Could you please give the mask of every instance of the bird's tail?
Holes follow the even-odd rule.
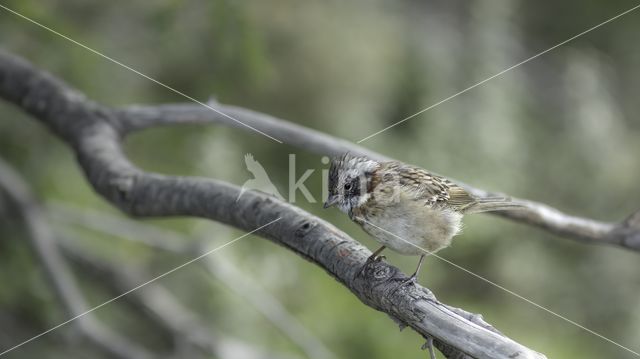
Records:
[[[485,198],[481,198],[470,204],[466,207],[461,210],[465,214],[469,214],[493,211],[503,211],[525,209],[525,206],[516,202],[513,202],[510,198],[500,197],[489,197]]]

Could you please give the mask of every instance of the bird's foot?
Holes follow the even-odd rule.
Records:
[[[428,349],[430,355],[430,359],[436,359],[435,350],[434,352],[433,343],[433,338],[431,337],[427,337],[427,341],[425,342],[421,348],[422,350],[426,350]]]
[[[381,250],[378,250],[368,257],[365,263],[365,265],[370,263],[373,262],[379,262],[387,258],[383,255],[378,255],[380,251]]]
[[[411,284],[413,285],[417,284],[417,273],[415,273],[403,281],[401,282],[400,286],[403,286]]]
[[[387,258],[383,255],[378,255],[374,253],[373,255],[369,256],[363,265],[360,269],[357,274],[357,276],[359,276],[363,275],[366,268],[372,263],[376,262],[380,262],[386,259]]]
[[[391,294],[395,294],[399,289],[408,285],[416,285],[417,283],[417,276],[415,273],[409,277],[401,282],[391,293]]]

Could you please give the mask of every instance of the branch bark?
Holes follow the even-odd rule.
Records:
[[[20,107],[48,126],[72,147],[87,178],[98,193],[127,213],[138,217],[193,216],[211,219],[249,231],[280,218],[277,222],[263,228],[256,233],[290,250],[323,268],[345,286],[364,303],[375,309],[386,313],[425,336],[433,337],[438,348],[450,358],[544,358],[544,356],[506,337],[482,321],[478,321],[479,316],[459,310],[453,310],[439,302],[429,290],[418,285],[405,287],[399,284],[408,278],[395,267],[381,262],[368,266],[362,275],[358,275],[370,251],[330,224],[294,206],[257,192],[246,192],[238,201],[239,188],[221,181],[186,177],[175,177],[143,172],[130,163],[123,153],[120,142],[142,115],[124,111],[116,111],[88,100],[57,79],[13,55],[0,51],[0,96]],[[297,143],[305,147],[321,148],[336,141],[326,136],[314,143]],[[338,152],[342,149],[334,148],[331,153]]]

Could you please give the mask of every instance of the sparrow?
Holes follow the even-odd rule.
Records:
[[[372,261],[382,259],[378,256],[386,247],[402,255],[420,256],[416,270],[407,281],[415,282],[426,254],[434,253],[450,245],[453,237],[460,233],[464,214],[525,208],[507,198],[478,198],[460,186],[443,177],[430,173],[426,170],[397,161],[380,162],[361,156],[354,156],[347,153],[332,159],[329,172],[328,196],[323,208],[336,206],[358,224],[382,246],[369,257],[365,265]]]

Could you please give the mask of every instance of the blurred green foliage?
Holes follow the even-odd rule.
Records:
[[[3,4],[200,100],[211,98],[257,110],[354,141],[371,134],[635,5],[632,1],[530,2],[500,0],[488,2],[408,1],[266,1],[178,0],[97,2],[76,0],[58,1],[11,0]],[[541,201],[573,214],[617,222],[639,208],[640,101],[640,48],[637,41],[639,13],[631,13],[363,143],[366,147],[480,187]],[[595,331],[638,350],[640,325],[640,262],[638,254],[611,247],[588,246],[490,216],[468,217],[464,233],[441,255]],[[320,269],[266,241],[251,237],[215,255],[230,256],[241,270],[274,295],[340,358],[420,357],[421,338],[410,331],[400,332],[386,316],[369,309]],[[186,126],[154,129],[133,136],[127,143],[127,154],[144,169],[165,173],[214,177],[241,185],[251,175],[244,169],[243,154],[253,152],[286,197],[289,152],[297,155],[298,176],[306,169],[317,169],[307,184],[318,199],[321,192],[321,158],[255,134],[221,127]],[[432,257],[425,264],[421,281],[446,303],[477,312],[509,336],[553,358],[632,358],[631,354]],[[58,76],[99,102],[119,106],[141,103],[185,102],[184,98],[5,11],[0,11],[0,44]],[[0,154],[19,169],[42,201],[61,201],[115,213],[86,183],[70,151],[37,122],[7,104],[0,101]],[[19,220],[7,209],[0,230],[0,348],[6,348],[66,319],[25,244]],[[161,281],[210,324],[242,340],[275,349],[298,352],[295,346],[254,310],[222,285],[207,286],[211,279],[197,264]],[[160,273],[186,260],[96,233],[83,232],[88,246],[113,261],[149,266],[149,273]],[[62,328],[6,356],[10,358],[100,357],[89,344],[66,345],[71,328]],[[126,305],[115,303],[98,311],[97,316],[135,340],[157,349],[165,348],[162,337],[139,321]],[[299,192],[297,205],[332,222],[372,249],[376,244],[338,211],[323,211],[318,203],[307,203]],[[78,270],[77,275],[92,303],[97,304],[114,296]],[[200,220],[150,220],[154,225],[191,233]],[[210,223],[211,242],[221,244],[239,235]],[[415,259],[388,254],[388,260],[409,272]]]

